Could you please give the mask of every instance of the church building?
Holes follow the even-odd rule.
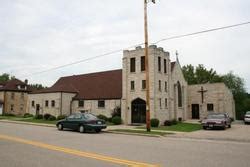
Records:
[[[35,91],[29,94],[28,107],[27,113],[35,114],[44,114],[48,113],[55,116],[64,115],[68,115],[74,112],[89,112],[97,115],[101,114],[110,117],[113,111],[119,107],[121,110],[121,116],[124,124],[140,124],[146,122],[146,81],[144,48],[137,47],[133,50],[123,50],[122,69],[110,71],[99,72],[95,73],[62,77],[51,87],[43,90]],[[159,119],[161,124],[166,120],[172,120],[203,119],[210,111],[223,112],[228,112],[234,119],[234,102],[232,94],[228,88],[222,83],[215,84],[193,85],[188,85],[184,78],[178,57],[175,62],[171,62],[169,52],[164,51],[163,48],[152,45],[149,48],[149,74],[150,90],[149,94],[150,98],[150,112],[151,118],[155,118]]]

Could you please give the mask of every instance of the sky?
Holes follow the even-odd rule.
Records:
[[[76,0],[72,1],[66,0],[0,0],[0,74],[4,73],[8,73],[15,76],[21,80],[28,79],[30,83],[40,83],[47,86],[54,84],[60,77],[122,68],[122,51],[112,54],[63,68],[39,74],[33,74],[38,72],[62,65],[97,56],[117,50],[123,50],[130,46],[134,46],[144,42],[143,5],[144,0],[108,0],[104,1],[98,0]],[[149,42],[153,43],[161,39],[178,35],[186,34],[229,25],[250,21],[250,0],[156,0],[156,4],[148,3],[148,14]],[[176,39],[160,42],[157,45],[170,53],[172,62],[176,60],[175,52],[178,51],[178,56],[181,66],[191,64],[195,66],[202,63],[206,68],[212,68],[220,74],[225,74],[231,71],[244,79],[247,91],[250,92],[250,72],[249,68],[250,64],[249,58],[250,54],[250,24],[247,25]]]

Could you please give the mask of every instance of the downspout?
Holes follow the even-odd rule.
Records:
[[[62,93],[61,91],[61,96],[60,101],[61,99],[60,106],[60,115],[62,115]]]

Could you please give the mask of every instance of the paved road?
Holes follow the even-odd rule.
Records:
[[[250,152],[250,143],[244,142],[211,141],[207,140],[196,140],[161,137],[160,138],[122,135],[106,133],[94,134],[89,133],[83,134],[70,131],[58,131],[54,128],[48,127],[42,127],[27,125],[22,125],[6,123],[0,123],[0,167],[52,167],[56,166],[65,167],[73,166],[76,167],[80,166],[95,167],[124,166],[133,165],[137,163],[144,163],[145,165],[154,164],[158,164],[165,167],[212,167],[236,167],[234,166],[246,167],[250,166],[249,156]]]

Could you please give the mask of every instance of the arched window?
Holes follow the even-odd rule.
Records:
[[[180,83],[178,80],[177,84],[178,94],[178,107],[182,107],[182,92]]]

